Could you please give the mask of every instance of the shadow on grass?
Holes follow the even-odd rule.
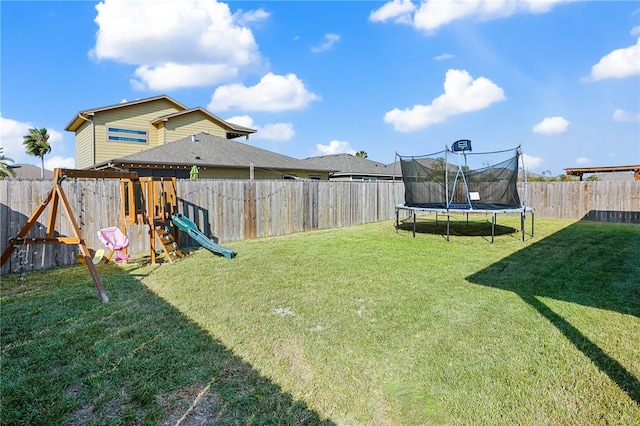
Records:
[[[483,220],[470,217],[468,221],[464,216],[457,217],[452,216],[449,228],[449,234],[452,236],[470,236],[491,237],[492,233],[491,219]],[[435,215],[430,217],[420,216],[416,218],[415,231],[417,233],[446,236],[447,232],[447,223],[446,216],[440,216],[436,222]],[[512,227],[501,225],[496,222],[495,229],[495,236],[508,235],[513,234],[520,231]],[[413,232],[414,228],[413,217],[401,219],[398,224],[398,229],[404,231]]]
[[[99,271],[110,297],[109,304],[100,304],[85,269],[80,266],[29,274],[24,284],[19,284],[13,276],[3,277],[2,312],[0,327],[2,338],[2,374],[0,378],[2,401],[0,424],[153,424],[190,425],[225,424],[332,425],[331,421],[323,419],[303,402],[295,400],[277,385],[261,375],[204,330],[150,291],[125,270],[113,265],[99,265]]]
[[[640,265],[637,260],[640,249],[640,228],[633,225],[606,225],[583,222],[578,222],[466,278],[469,282],[511,291],[518,295],[559,330],[566,338],[636,402],[640,405],[640,381],[615,359],[607,354],[583,333],[541,301],[540,296],[640,317]]]

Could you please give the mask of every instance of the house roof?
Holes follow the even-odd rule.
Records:
[[[96,169],[111,163],[118,167],[134,167],[151,165],[164,166],[171,166],[181,168],[189,168],[194,165],[202,167],[235,168],[248,168],[252,163],[255,168],[279,170],[307,170],[329,172],[327,168],[314,166],[294,158],[262,149],[245,143],[231,140],[201,132],[196,135],[196,142],[192,142],[190,137],[185,138],[118,158],[96,165]]]
[[[188,108],[170,97],[166,95],[160,95],[151,97],[115,104],[79,111],[77,115],[69,122],[65,128],[66,131],[75,131],[81,124],[85,122],[85,118],[88,118],[96,113],[115,109],[119,108],[151,102],[163,99],[173,103],[178,109],[187,110]]]
[[[88,119],[98,113],[139,104],[161,100],[165,100],[173,104],[179,111],[174,113],[158,117],[154,120],[150,122],[155,125],[163,121],[167,121],[173,118],[198,112],[203,114],[226,130],[229,138],[234,138],[247,135],[256,132],[256,130],[234,124],[226,121],[218,117],[201,107],[189,108],[166,95],[161,95],[142,99],[89,109],[81,111],[69,122],[65,128],[66,131],[75,131]]]
[[[634,181],[634,173],[625,172],[612,172],[610,173],[598,173],[594,175],[601,181]]]
[[[256,130],[241,126],[224,120],[206,110],[201,107],[192,108],[184,110],[158,117],[154,121],[150,122],[155,125],[161,122],[170,120],[170,119],[197,112],[201,113],[217,123],[226,130],[230,139],[252,133],[256,133]]]
[[[37,180],[43,179],[45,180],[49,180],[53,179],[53,171],[46,169],[44,171],[44,178],[41,178],[41,169],[40,167],[28,164],[13,164],[9,166],[15,172],[15,177],[9,176],[5,179]]]
[[[306,158],[302,161],[311,167],[321,167],[327,169],[332,170],[332,176],[351,176],[355,175],[374,176],[393,176],[394,172],[393,167],[374,161],[365,158],[359,157],[349,154],[344,153],[335,155],[319,156]],[[402,174],[397,170],[396,175]]]

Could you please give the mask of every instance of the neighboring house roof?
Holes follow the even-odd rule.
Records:
[[[594,175],[601,181],[634,181],[634,174],[629,172],[625,173],[626,172],[613,172],[609,173],[598,173]]]
[[[45,169],[44,172],[44,178],[41,178],[41,169],[40,167],[28,164],[13,164],[9,166],[15,173],[15,177],[9,176],[5,179],[37,180],[41,179],[48,180],[53,179],[53,171]]]
[[[369,176],[373,177],[384,176],[388,177],[393,175],[393,168],[381,163],[375,161],[345,153],[346,154],[339,154],[306,158],[301,161],[312,167],[321,167],[332,171],[331,177],[350,176]]]
[[[387,167],[391,169],[393,174],[396,176],[402,177],[402,172],[400,160],[395,162],[387,164]]]
[[[154,121],[150,122],[155,125],[161,122],[170,120],[171,119],[196,112],[200,112],[218,124],[227,131],[228,137],[231,139],[251,133],[255,133],[256,130],[245,127],[228,122],[220,118],[206,110],[200,107],[188,109],[156,118]]]
[[[190,167],[194,165],[199,166],[225,168],[248,168],[252,163],[255,168],[281,170],[297,170],[330,171],[325,167],[318,168],[291,157],[269,151],[243,143],[204,133],[197,133],[195,144],[189,137],[118,158],[96,165],[96,169],[112,163],[116,166],[136,167],[140,165],[166,165]]]

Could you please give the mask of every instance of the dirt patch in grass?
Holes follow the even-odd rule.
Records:
[[[86,424],[92,419],[93,415],[93,406],[90,404],[83,404],[75,410],[71,416],[71,420],[69,425],[74,426],[78,426]]]
[[[219,420],[222,415],[222,398],[218,395],[210,391],[209,385],[194,384],[166,397],[161,403],[169,414],[163,420],[161,424],[165,426],[199,426],[212,424]]]

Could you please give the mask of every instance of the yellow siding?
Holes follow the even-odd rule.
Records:
[[[93,164],[92,159],[92,127],[90,123],[84,123],[76,132],[75,155],[75,167],[80,169],[89,167]]]
[[[244,169],[230,168],[207,168],[201,167],[200,170],[199,177],[205,179],[249,179],[250,175],[249,168]],[[284,174],[296,175],[298,178],[307,179],[311,176],[320,176],[322,180],[328,180],[328,172],[313,172],[297,170],[292,170],[280,172],[275,172],[260,170],[255,170],[254,175],[255,179],[281,179]]]
[[[96,155],[95,162],[98,163],[133,153],[159,145],[158,130],[150,123],[161,116],[177,112],[179,111],[174,104],[163,99],[155,101],[96,113],[94,118],[96,129]],[[148,131],[148,144],[106,141],[106,125],[113,126],[122,128]]]
[[[192,134],[196,134],[202,132],[221,137],[226,139],[226,131],[203,114],[200,112],[195,112],[170,119],[166,124],[167,136],[167,142],[171,142],[177,140],[187,137]]]

